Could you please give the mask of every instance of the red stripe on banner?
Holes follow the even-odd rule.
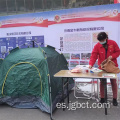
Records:
[[[120,3],[120,0],[114,0],[115,5],[116,3]]]
[[[114,0],[114,3],[117,3],[117,0]]]
[[[57,22],[53,21],[48,21],[48,25],[57,24]]]
[[[48,19],[45,20],[41,23],[23,23],[9,24],[1,25],[0,28],[4,28],[13,27],[20,27],[27,26],[31,26],[44,27],[48,27]]]
[[[57,24],[67,23],[80,22],[93,21],[113,21],[117,22],[120,21],[120,12],[117,16],[113,17],[108,16],[106,17],[92,18],[80,18],[70,19],[62,20],[59,22],[52,21],[48,21],[48,25]]]
[[[36,23],[38,22],[32,23],[22,23],[8,24],[2,25],[1,23],[0,28],[16,27],[31,26],[44,27],[48,27],[50,25],[57,24],[70,23],[79,22],[94,21],[117,21],[115,22],[120,21],[120,13],[117,14],[119,15],[113,16],[100,17],[92,18],[94,17],[89,18],[91,17],[87,18],[81,18],[67,19],[63,20],[56,22],[58,21],[48,21],[48,19],[45,20],[41,23]]]

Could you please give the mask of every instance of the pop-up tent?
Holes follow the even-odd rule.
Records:
[[[43,111],[50,113],[51,113],[51,107],[53,112],[54,108],[55,110],[56,103],[61,101],[62,97],[62,82],[60,78],[54,78],[56,77],[52,76],[60,70],[64,69],[68,69],[67,64],[67,62],[63,55],[64,54],[59,54],[55,49],[49,46],[50,47],[38,48],[28,48],[22,49],[16,48],[9,52],[11,53],[2,61],[0,61],[0,104],[5,103],[11,106],[19,108],[39,108]],[[70,83],[70,88],[72,88],[73,84],[73,83],[72,79]],[[51,95],[50,92],[50,88],[51,90]]]

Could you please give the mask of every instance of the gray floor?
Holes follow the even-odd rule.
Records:
[[[112,104],[108,110],[108,115],[105,115],[104,113],[104,109],[102,108],[81,108],[74,110],[70,110],[66,109],[64,112],[62,109],[56,109],[54,113],[53,114],[53,119],[56,120],[120,120],[120,102],[119,105],[116,107],[115,108]],[[0,120],[50,120],[49,114],[48,114],[42,112],[38,109],[21,109],[13,108],[9,106],[5,105],[0,105]],[[80,103],[86,103],[87,101],[88,100],[79,99],[75,99],[72,92],[70,95],[70,100],[72,104],[72,102],[76,102],[78,101]],[[94,100],[89,100],[88,102],[91,106],[92,103],[96,103],[96,101]],[[119,97],[120,95],[120,89],[119,91]]]

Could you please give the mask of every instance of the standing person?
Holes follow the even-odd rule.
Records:
[[[105,59],[109,59],[113,61],[114,62],[116,67],[118,67],[117,61],[117,57],[120,55],[120,51],[118,46],[116,42],[112,40],[110,40],[108,39],[108,35],[104,32],[100,32],[97,37],[98,41],[99,41],[94,47],[93,51],[92,51],[89,63],[89,68],[91,69],[92,67],[95,63],[98,58],[98,63],[99,69],[101,69],[100,65]],[[113,105],[116,106],[118,105],[117,98],[117,86],[116,79],[110,79],[113,93]],[[101,97],[100,102],[103,103],[105,102],[104,95],[104,79],[103,79],[101,80],[100,81],[100,93]]]

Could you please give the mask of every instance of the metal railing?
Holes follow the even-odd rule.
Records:
[[[31,13],[45,11],[57,10],[64,9],[75,8],[89,6],[101,5],[106,4],[110,4],[114,3],[114,0],[0,0],[0,16],[16,14]]]

